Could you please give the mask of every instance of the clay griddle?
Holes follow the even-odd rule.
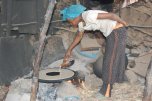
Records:
[[[49,69],[40,70],[39,73],[39,82],[48,83],[58,83],[63,81],[64,80],[69,80],[73,78],[75,75],[76,77],[76,72],[72,70],[68,69],[64,69],[54,68],[51,68]]]

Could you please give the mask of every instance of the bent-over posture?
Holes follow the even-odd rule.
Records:
[[[106,11],[96,10],[92,10],[84,11],[85,9],[77,9],[77,5],[75,5],[73,6],[65,9],[66,10],[70,9],[73,7],[75,9],[70,13],[74,13],[75,16],[65,15],[64,16],[64,12],[62,12],[64,19],[68,21],[72,26],[77,27],[78,27],[78,33],[72,43],[69,47],[64,57],[63,64],[62,64],[64,68],[64,65],[67,61],[71,55],[72,51],[81,40],[84,34],[86,34],[83,32],[87,30],[91,30],[95,31],[97,30],[101,31],[106,38],[106,43],[105,52],[104,56],[103,63],[102,77],[103,83],[102,87],[99,92],[103,95],[110,98],[112,86],[115,82],[122,82],[124,78],[125,64],[125,58],[126,34],[126,30],[124,26],[128,25],[126,23],[126,22],[121,19],[116,15],[112,13],[104,12]],[[79,6],[81,5],[78,5],[79,8],[81,8]],[[75,13],[77,12],[78,14]]]

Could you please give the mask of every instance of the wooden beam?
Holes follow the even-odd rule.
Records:
[[[31,94],[30,101],[36,101],[36,100],[37,96],[36,98],[38,87],[38,83],[39,73],[39,69],[41,61],[43,54],[43,52],[45,44],[45,40],[47,31],[49,27],[50,22],[54,8],[55,4],[56,4],[56,0],[51,0],[48,5],[47,12],[46,10],[45,20],[44,24],[40,33],[40,37],[39,42],[40,43],[37,54],[36,55],[33,68],[33,76],[32,83]]]

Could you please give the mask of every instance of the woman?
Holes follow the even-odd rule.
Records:
[[[99,92],[103,95],[110,98],[112,86],[115,82],[122,82],[123,80],[125,68],[125,51],[126,41],[125,43],[126,37],[126,30],[124,26],[128,25],[126,23],[126,22],[119,18],[117,15],[103,11],[99,10],[91,10],[85,11],[85,7],[84,7],[80,5],[73,5],[63,10],[62,12],[64,20],[66,20],[74,27],[78,27],[78,33],[72,43],[67,50],[66,54],[65,54],[62,66],[64,68],[71,55],[72,51],[81,40],[84,34],[85,30],[91,30],[95,31],[97,30],[101,31],[106,38],[106,43],[105,52],[104,56],[103,63],[102,77],[103,83],[102,87]]]

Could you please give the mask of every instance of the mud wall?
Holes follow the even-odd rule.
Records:
[[[0,85],[3,84],[8,84],[12,81],[27,74],[31,71],[31,67],[32,51],[33,49],[30,44],[28,40],[28,36],[16,37],[11,36],[9,37],[0,37]]]

